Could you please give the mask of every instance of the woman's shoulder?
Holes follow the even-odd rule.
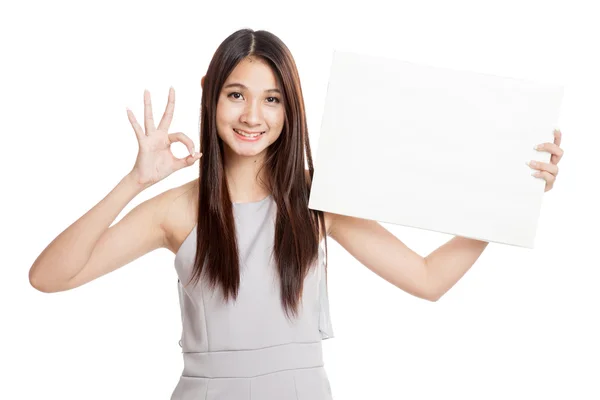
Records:
[[[169,190],[169,200],[165,206],[169,208],[165,211],[163,222],[163,227],[165,231],[167,240],[167,248],[176,254],[185,239],[195,227],[198,219],[199,180],[197,178],[182,185]],[[325,221],[326,233],[328,237],[334,222],[334,214],[327,212],[323,212]],[[308,180],[310,181],[309,171],[306,170]],[[319,241],[323,240],[321,233]]]
[[[167,248],[175,254],[185,239],[196,225],[197,219],[198,189],[199,189],[198,178],[197,178],[182,185],[169,190],[169,202],[165,205],[169,208],[165,212],[163,222],[163,226],[166,236]]]

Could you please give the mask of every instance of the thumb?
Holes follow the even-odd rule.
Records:
[[[196,152],[192,155],[190,155],[185,158],[180,160],[182,164],[180,168],[182,168],[193,165],[197,160],[201,158],[202,154],[203,153]]]

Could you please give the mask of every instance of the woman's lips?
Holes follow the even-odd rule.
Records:
[[[254,137],[248,137],[238,133],[236,129],[234,129],[232,130],[236,133],[236,137],[243,141],[246,141],[253,142],[258,140],[263,136],[264,132],[262,132]],[[243,132],[247,133],[244,131],[243,131]]]

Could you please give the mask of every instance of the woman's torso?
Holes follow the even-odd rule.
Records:
[[[284,315],[281,305],[279,283],[271,257],[274,240],[274,223],[276,215],[276,203],[270,195],[261,200],[233,204],[240,258],[241,285],[236,302],[225,303],[219,288],[212,292],[202,279],[197,286],[184,286],[190,276],[195,256],[198,188],[197,180],[180,187],[165,219],[165,227],[168,233],[170,249],[174,250],[183,326],[181,343],[184,360],[184,370],[171,400],[183,400],[199,398],[210,400],[272,400],[330,400],[331,396],[328,379],[323,366],[321,340],[333,336],[329,316],[324,264],[324,245],[320,241],[318,262],[305,279],[299,318],[289,321]]]

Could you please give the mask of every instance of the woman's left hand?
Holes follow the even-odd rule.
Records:
[[[545,192],[546,192],[552,189],[559,171],[557,164],[561,159],[564,153],[564,152],[560,147],[562,133],[558,130],[554,130],[554,143],[545,143],[538,145],[535,149],[539,151],[546,151],[552,154],[550,161],[550,163],[545,163],[533,160],[530,161],[528,165],[538,171],[532,173],[533,176],[542,178],[546,181]]]

